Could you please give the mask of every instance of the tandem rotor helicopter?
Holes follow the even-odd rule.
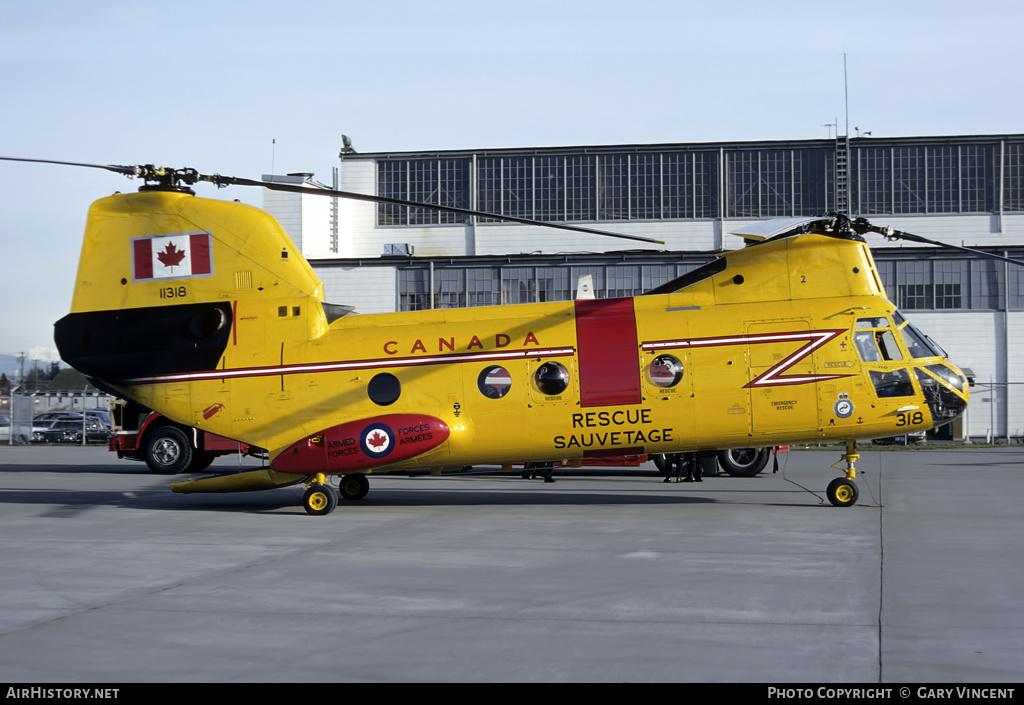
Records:
[[[730,251],[691,273],[635,297],[362,315],[324,300],[322,283],[274,218],[254,206],[196,197],[191,185],[242,185],[427,208],[632,239],[639,237],[374,196],[171,169],[0,158],[106,169],[145,181],[139,192],[102,197],[89,210],[71,312],[54,325],[60,357],[106,390],[155,410],[173,421],[268,450],[269,468],[172,484],[174,492],[232,492],[305,484],[303,506],[310,515],[330,514],[339,498],[327,477],[338,474],[344,499],[365,497],[369,472],[524,462],[580,461],[591,457],[671,453],[706,454],[727,449],[822,441],[845,441],[842,474],[828,484],[827,497],[835,507],[855,504],[857,441],[930,429],[950,422],[965,409],[970,394],[963,372],[889,302],[863,234],[944,245],[837,213],[792,223],[749,247]]]

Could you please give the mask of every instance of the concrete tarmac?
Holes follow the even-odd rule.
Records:
[[[373,475],[369,495],[322,518],[304,514],[298,488],[229,495],[176,495],[165,489],[171,480],[99,448],[5,447],[0,448],[0,681],[34,684],[50,682],[460,682],[663,681],[785,683],[895,683],[1016,682],[1024,678],[1024,513],[1024,448],[876,451],[866,446],[858,466],[859,504],[835,509],[823,497],[841,450],[790,452],[756,478],[709,477],[701,484],[664,483],[651,463],[637,469],[588,468],[560,470],[555,485],[483,469],[443,477]],[[238,459],[220,459],[211,470],[231,471]]]

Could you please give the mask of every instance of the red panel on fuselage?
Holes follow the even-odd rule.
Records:
[[[641,403],[640,370],[635,317],[632,298],[597,300],[579,300],[575,302],[581,405],[585,407]]]
[[[307,474],[318,472],[343,473],[384,466],[410,458],[437,447],[449,437],[450,429],[442,420],[424,414],[394,414],[360,420],[332,427],[292,445],[274,459],[270,467],[277,472]]]

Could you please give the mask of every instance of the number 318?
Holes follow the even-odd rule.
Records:
[[[900,413],[897,417],[897,426],[918,425],[923,423],[923,414],[919,410],[911,413]]]

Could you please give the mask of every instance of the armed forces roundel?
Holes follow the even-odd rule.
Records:
[[[395,446],[395,433],[389,426],[383,423],[373,423],[364,428],[360,436],[360,442],[362,450],[368,457],[377,459],[387,457]]]

